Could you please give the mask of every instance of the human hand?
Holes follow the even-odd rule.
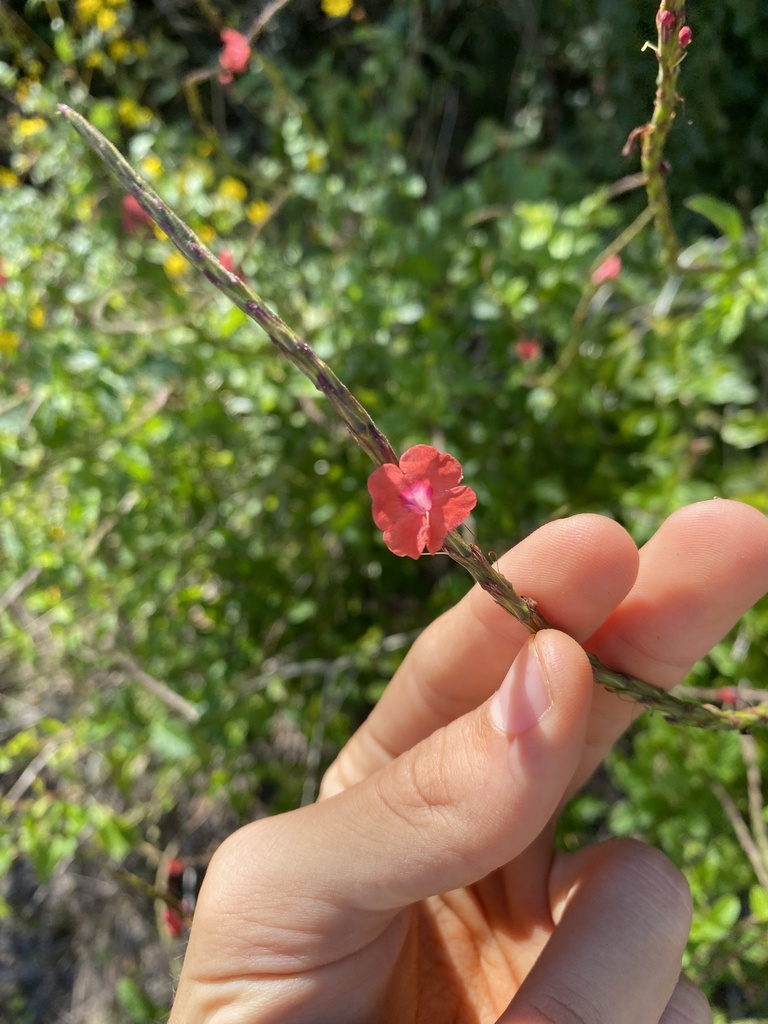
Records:
[[[612,520],[587,514],[545,525],[500,559],[500,568],[519,592],[535,599],[553,626],[534,638],[477,587],[421,635],[369,718],[329,769],[317,804],[247,825],[224,842],[212,860],[199,899],[170,1024],[345,1024],[531,1024],[588,1021],[592,1024],[703,1024],[711,1018],[704,999],[679,973],[690,921],[690,897],[683,878],[659,852],[631,841],[612,841],[568,855],[554,852],[551,839],[556,814],[640,709],[595,685],[580,642],[610,666],[669,689],[768,588],[768,520],[754,508],[719,499],[688,507],[673,515],[639,553],[627,533]]]

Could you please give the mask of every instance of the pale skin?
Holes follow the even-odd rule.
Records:
[[[581,643],[611,666],[667,689],[675,684],[768,589],[768,518],[740,503],[714,499],[676,512],[640,551],[618,523],[585,514],[545,525],[501,558],[499,567],[521,594],[534,598],[553,627],[530,640],[527,631],[477,587],[421,635],[373,712],[327,772],[317,804],[252,823],[225,840],[209,867],[197,908],[170,1024],[706,1024],[712,1017],[703,996],[679,973],[691,917],[690,894],[681,873],[659,852],[636,842],[612,841],[569,854],[554,851],[552,833],[559,808],[582,785],[640,709],[594,685]]]

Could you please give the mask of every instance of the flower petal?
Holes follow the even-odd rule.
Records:
[[[402,489],[405,483],[404,475],[397,465],[389,463],[379,467],[371,473],[368,479],[368,489],[373,501],[373,515],[374,521],[379,528],[384,529],[397,519],[406,513],[401,498]]]
[[[461,481],[463,473],[461,465],[453,456],[440,452],[431,445],[420,444],[413,447],[404,452],[399,461],[400,468],[408,480],[425,479],[431,482],[434,492],[455,486]]]
[[[433,508],[429,516],[429,534],[427,542],[427,547],[430,553],[434,554],[442,548],[447,533],[463,523],[476,504],[477,499],[473,490],[467,486],[461,486],[444,493],[442,502]]]
[[[430,531],[426,516],[419,516],[412,513],[407,513],[387,528],[383,532],[384,541],[390,551],[401,557],[419,558],[423,552],[427,543]]]
[[[431,513],[432,518],[439,511],[445,523],[447,532],[454,529],[464,522],[477,503],[477,497],[475,493],[469,486],[464,485],[452,488],[443,494]]]

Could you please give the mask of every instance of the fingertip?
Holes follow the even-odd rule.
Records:
[[[571,727],[579,720],[583,720],[585,729],[588,715],[591,708],[594,685],[592,670],[586,653],[579,643],[567,634],[555,629],[546,629],[538,632],[532,640],[538,661],[546,677],[553,707],[557,707],[558,715]]]
[[[546,523],[498,559],[497,567],[521,594],[534,599],[550,624],[583,640],[607,617],[632,589],[639,569],[639,553],[635,542],[621,524],[605,516],[594,513],[583,513]],[[509,616],[478,586],[466,596],[478,618],[491,628],[508,625]],[[573,594],[582,594],[583,601],[574,602]]]
[[[565,717],[568,722],[575,717],[586,717],[591,703],[592,675],[588,660],[580,645],[570,637],[556,630],[544,630],[531,637],[518,653],[490,704],[490,715],[493,725],[510,738],[519,737],[539,723],[556,705],[558,718]]]

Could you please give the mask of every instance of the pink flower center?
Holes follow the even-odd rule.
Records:
[[[421,480],[406,484],[399,494],[404,507],[409,511],[421,514],[426,514],[431,510],[433,502],[433,489],[431,485],[428,481]]]

